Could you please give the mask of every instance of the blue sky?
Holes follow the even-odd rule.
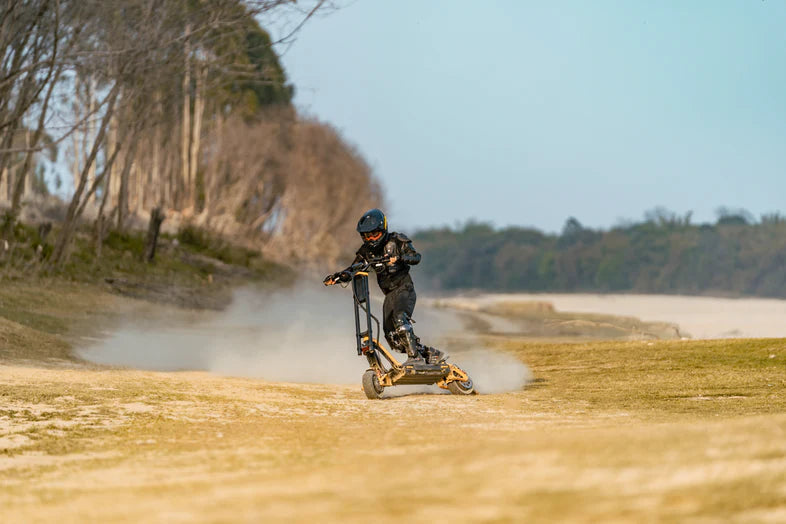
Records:
[[[332,123],[366,156],[385,188],[391,224],[399,229],[455,224],[472,218],[505,225],[534,226],[547,231],[559,231],[568,216],[575,216],[586,226],[607,228],[624,220],[641,218],[645,211],[661,205],[681,214],[693,210],[694,222],[714,221],[717,207],[742,207],[756,215],[786,209],[786,1],[557,1],[359,0],[311,21],[281,58],[297,90],[296,103],[302,110]]]

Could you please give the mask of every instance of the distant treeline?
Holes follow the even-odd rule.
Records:
[[[681,217],[660,208],[645,214],[645,220],[603,231],[584,228],[576,218],[568,219],[560,235],[546,234],[535,229],[515,227],[496,229],[489,224],[470,222],[461,227],[423,230],[416,233],[413,238],[416,248],[425,256],[416,276],[425,287],[444,290],[477,289],[498,291],[613,292],[744,295],[786,297],[786,218],[777,214],[763,216],[758,222],[747,212],[721,209],[716,224],[690,224],[690,214]]]

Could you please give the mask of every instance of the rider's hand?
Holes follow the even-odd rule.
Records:
[[[323,281],[324,286],[328,286],[333,285],[339,282],[349,282],[352,278],[352,274],[347,271],[342,271],[327,276]]]
[[[399,257],[393,256],[392,257],[391,256],[387,262],[387,265],[390,266],[396,263]]]

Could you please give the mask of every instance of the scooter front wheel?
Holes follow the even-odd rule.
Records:
[[[377,374],[374,370],[370,369],[363,374],[362,381],[363,390],[368,399],[380,399],[383,393],[384,387],[379,382]]]
[[[474,385],[471,378],[468,377],[468,381],[461,381],[455,380],[448,383],[447,386],[448,390],[453,394],[458,395],[469,395],[476,394],[474,389]]]

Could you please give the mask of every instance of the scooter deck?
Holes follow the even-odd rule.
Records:
[[[450,372],[450,366],[446,363],[432,364],[424,363],[407,363],[403,365],[404,374],[394,381],[394,385],[411,385],[416,384],[420,385],[427,384],[434,384],[445,378]]]

